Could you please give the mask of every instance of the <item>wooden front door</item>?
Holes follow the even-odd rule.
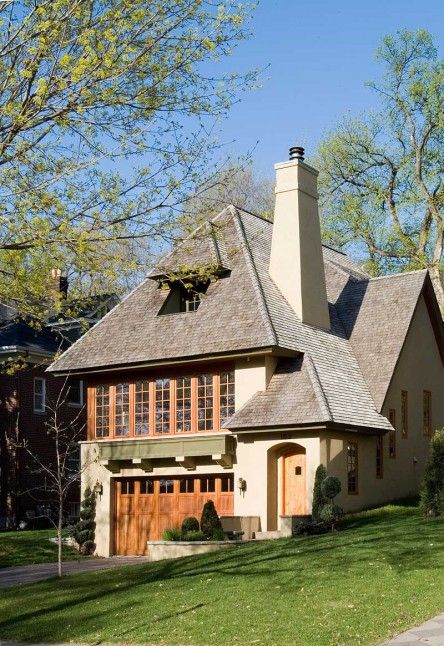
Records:
[[[117,479],[115,484],[114,553],[120,555],[145,555],[147,540],[160,540],[164,530],[173,527],[179,527],[186,516],[194,516],[200,521],[203,505],[209,500],[213,500],[219,516],[233,516],[234,501],[233,494],[233,474],[225,475],[204,475],[197,477],[175,477],[171,478],[153,477]]]
[[[304,515],[306,511],[306,458],[305,453],[296,453],[298,454],[284,455],[283,458],[282,473],[283,507],[282,511],[283,515]]]

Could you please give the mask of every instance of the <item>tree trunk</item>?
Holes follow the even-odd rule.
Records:
[[[441,311],[441,315],[444,316],[444,288],[440,273],[439,266],[433,266],[429,268],[430,277],[432,281],[439,306]]]
[[[58,550],[58,576],[61,577],[63,573],[62,568],[62,531],[63,509],[63,501],[61,500],[59,501],[58,520],[57,532]]]

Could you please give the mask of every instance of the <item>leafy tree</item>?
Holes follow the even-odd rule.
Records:
[[[96,504],[95,495],[88,486],[85,490],[80,513],[80,518],[75,527],[73,532],[73,536],[79,546],[80,552],[84,555],[88,555],[93,554],[95,547],[94,538],[95,540],[95,529],[96,525],[95,520],[95,514]]]
[[[312,517],[314,521],[320,521],[320,512],[323,506],[327,503],[327,499],[322,492],[321,486],[323,482],[327,476],[327,471],[324,465],[320,464],[316,469],[314,485],[313,493],[312,512]]]
[[[439,57],[431,35],[422,29],[416,32],[401,31],[384,39],[376,57],[386,68],[381,82],[369,84],[381,99],[382,109],[359,118],[346,118],[320,145],[317,163],[320,170],[320,190],[323,200],[323,221],[325,237],[338,246],[350,244],[368,255],[367,267],[371,274],[428,268],[430,272],[441,309],[444,313],[444,291],[442,279],[444,184],[444,61]]]
[[[224,537],[222,525],[213,501],[209,500],[204,505],[201,518],[200,527],[206,539],[211,540],[211,539],[218,540]]]
[[[210,132],[215,121],[224,115],[242,91],[253,84],[257,72],[239,74],[223,71],[219,63],[247,34],[248,9],[234,0],[211,3],[204,0],[20,0],[0,3],[0,269],[0,300],[14,301],[24,313],[46,316],[47,277],[51,268],[60,268],[73,285],[72,294],[102,290],[121,276],[135,269],[139,250],[145,259],[155,245],[175,234],[175,216],[189,196],[210,180],[214,170],[211,160],[217,144]]]
[[[444,428],[435,432],[431,440],[429,458],[427,463],[421,492],[420,503],[421,510],[424,515],[437,516],[442,514],[444,510]]]

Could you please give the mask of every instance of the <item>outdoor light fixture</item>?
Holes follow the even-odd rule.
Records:
[[[245,479],[241,478],[239,478],[238,481],[238,486],[240,493],[242,493],[246,491],[246,488],[247,484]]]
[[[103,487],[102,483],[97,480],[93,488],[93,490],[94,494],[98,495],[102,495],[103,491]]]

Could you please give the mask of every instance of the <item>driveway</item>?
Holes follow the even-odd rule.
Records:
[[[426,644],[430,646],[444,646],[444,613],[431,619],[420,626],[413,628],[406,632],[383,644],[382,646],[418,646]]]
[[[0,588],[10,587],[21,584],[27,584],[57,576],[57,563],[45,563],[39,564],[21,566],[4,568],[0,569]],[[63,568],[64,575],[68,575],[97,570],[106,569],[127,565],[140,564],[148,561],[148,557],[117,557],[94,559],[88,559],[76,561],[64,561]]]

